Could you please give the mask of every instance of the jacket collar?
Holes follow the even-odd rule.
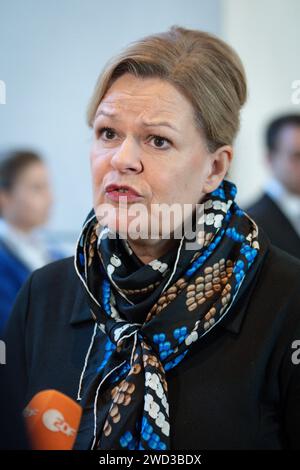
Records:
[[[88,321],[94,321],[93,316],[87,301],[85,292],[83,287],[80,281],[78,279],[79,283],[74,302],[72,313],[70,320],[70,324],[73,325]]]

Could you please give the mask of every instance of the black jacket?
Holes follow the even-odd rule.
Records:
[[[266,233],[273,244],[289,253],[293,256],[300,258],[300,238],[291,223],[279,207],[266,193],[261,198],[246,209],[246,212],[256,221],[259,226],[261,226]]]
[[[171,438],[171,449],[261,449],[300,448],[300,365],[292,363],[292,342],[300,338],[300,261],[271,246],[260,271],[250,289],[246,291],[232,308],[229,316],[205,337],[193,345],[188,355],[179,365],[166,373],[169,391]],[[24,398],[24,406],[38,391],[51,388],[56,389],[76,399],[80,375],[91,339],[94,324],[87,305],[84,292],[73,266],[73,257],[51,264],[33,273],[20,293],[11,316],[7,332],[7,366],[13,370]]]

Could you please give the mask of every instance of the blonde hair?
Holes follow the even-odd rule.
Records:
[[[156,77],[167,81],[178,89],[191,103],[195,111],[195,124],[203,131],[206,138],[209,150],[213,151],[223,145],[232,144],[239,128],[240,116],[240,110],[246,100],[247,90],[245,72],[241,61],[236,53],[230,46],[220,39],[206,32],[188,29],[174,25],[166,32],[150,35],[132,43],[107,63],[99,77],[88,107],[87,116],[88,124],[92,127],[97,108],[106,93],[115,80],[126,73],[130,73],[137,77]]]

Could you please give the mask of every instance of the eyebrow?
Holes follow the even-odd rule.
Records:
[[[146,127],[165,126],[169,127],[175,131],[175,132],[179,132],[179,130],[170,123],[167,121],[154,122],[150,122],[142,121],[142,125]],[[117,116],[117,114],[116,113],[108,112],[103,110],[99,110],[96,114],[95,116],[95,120],[98,116],[103,115],[116,120],[120,120]]]

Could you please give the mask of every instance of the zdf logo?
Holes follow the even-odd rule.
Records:
[[[67,435],[68,436],[74,436],[76,432],[77,431],[73,428],[66,422],[62,413],[55,409],[48,409],[43,415],[42,419],[43,423],[47,429],[53,432],[61,432]]]
[[[292,92],[291,99],[292,104],[297,105],[299,105],[300,103],[300,80],[294,80],[292,83],[291,87],[294,91]]]
[[[294,340],[291,347],[293,348],[291,349],[295,349],[295,350],[292,355],[291,358],[293,364],[296,365],[300,364],[300,340]]]

